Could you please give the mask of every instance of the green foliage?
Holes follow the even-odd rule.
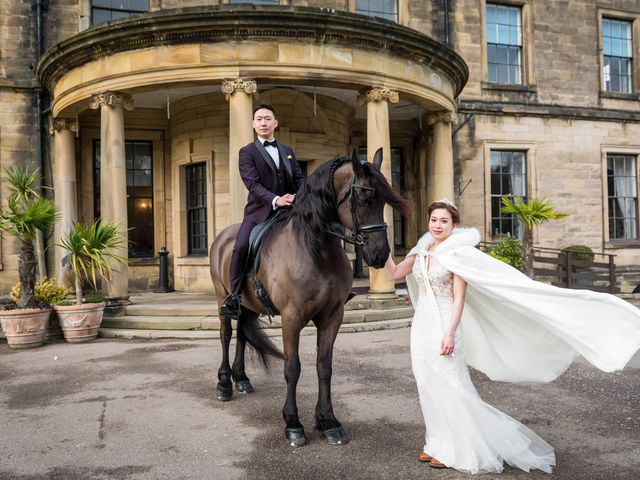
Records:
[[[562,249],[562,253],[569,254],[572,260],[583,261],[588,261],[592,262],[594,259],[594,255],[593,251],[590,247],[583,245],[571,245],[573,246],[568,246]]]
[[[522,245],[519,239],[506,236],[501,239],[501,240],[496,246],[487,251],[488,254],[493,257],[504,262],[521,271],[523,270],[524,266],[522,251]]]
[[[46,278],[35,285],[34,294],[34,298],[37,303],[47,305],[51,305],[58,304],[63,301],[72,293],[73,289],[69,287],[65,287],[56,283],[56,278]],[[14,302],[18,303],[21,295],[21,287],[19,282],[11,290],[10,295]]]
[[[552,204],[547,198],[529,199],[526,204],[521,197],[517,197],[513,200],[507,197],[502,197],[502,205],[501,212],[504,214],[512,214],[517,218],[521,219],[526,229],[531,229],[536,225],[554,219],[560,219],[568,216],[568,214],[555,212]]]
[[[89,303],[100,303],[104,301],[105,301],[105,296],[99,292],[94,291],[87,294],[84,299],[84,302]]]
[[[82,299],[81,282],[85,280],[90,282],[94,289],[97,289],[97,277],[109,283],[113,274],[111,262],[127,266],[127,259],[112,251],[122,246],[123,240],[116,225],[97,219],[90,225],[79,223],[74,224],[71,230],[64,235],[60,245],[70,253],[70,264],[76,278],[76,295],[78,299]]]

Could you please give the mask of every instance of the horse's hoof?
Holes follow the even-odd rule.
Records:
[[[216,399],[219,401],[228,401],[232,400],[233,390],[231,386],[223,386],[219,384],[217,385],[216,394]]]
[[[333,445],[341,445],[348,444],[349,440],[342,426],[334,428],[331,428],[320,432],[322,436],[328,444]]]
[[[285,436],[289,445],[295,447],[301,447],[306,443],[306,439],[305,435],[304,428],[285,428]]]
[[[254,389],[249,379],[245,379],[247,380],[243,380],[236,383],[236,391],[241,394],[246,394],[253,393]]]

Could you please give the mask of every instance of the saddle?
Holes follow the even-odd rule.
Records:
[[[275,215],[264,222],[255,226],[251,231],[249,239],[249,248],[247,257],[246,270],[248,275],[252,278],[254,286],[254,294],[260,301],[265,308],[271,324],[272,317],[280,313],[273,303],[267,292],[262,285],[257,279],[257,275],[260,265],[260,248],[262,240],[279,215],[279,210]]]

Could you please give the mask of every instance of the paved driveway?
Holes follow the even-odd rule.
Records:
[[[99,340],[89,344],[74,345],[57,342],[35,350],[15,352],[0,342],[0,480],[9,479],[281,479],[455,479],[472,477],[452,470],[435,471],[417,462],[416,456],[423,442],[423,427],[410,367],[408,346],[409,330],[405,329],[339,334],[334,365],[334,407],[352,440],[347,446],[327,446],[312,428],[316,393],[314,358],[315,337],[302,338],[303,371],[299,389],[299,410],[310,441],[304,448],[293,449],[284,443],[281,410],[285,392],[281,365],[276,362],[270,375],[252,365],[248,370],[257,392],[221,404],[213,398],[220,348],[217,340],[183,340],[143,341]],[[554,383],[546,385],[521,385],[492,383],[479,373],[472,375],[484,399],[528,425],[556,448],[558,466],[553,476],[538,472],[527,474],[507,467],[502,475],[486,475],[475,478],[525,479],[640,479],[640,354],[635,357],[623,373],[604,374],[579,361]]]

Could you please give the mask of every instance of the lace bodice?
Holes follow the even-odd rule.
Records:
[[[423,272],[426,272],[430,284],[435,296],[438,301],[452,301],[453,297],[453,273],[448,270],[440,264],[437,260],[429,251],[422,255],[418,255],[414,264],[413,272],[419,284],[419,291],[420,295],[426,294]],[[423,262],[423,265],[418,265],[418,262]]]

